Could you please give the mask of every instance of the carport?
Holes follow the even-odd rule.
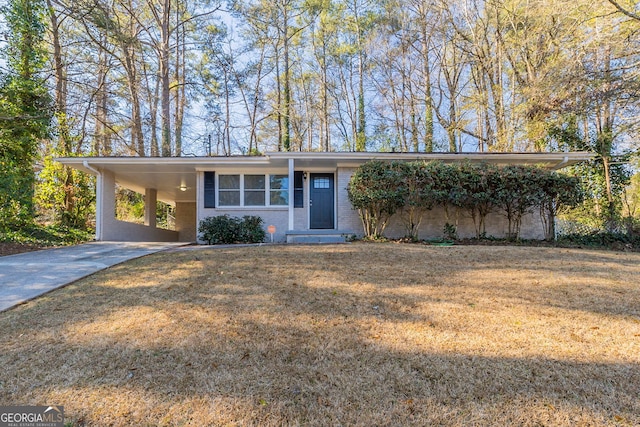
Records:
[[[93,175],[97,176],[96,195],[96,240],[103,241],[180,242],[196,241],[196,171],[193,159],[185,158],[178,159],[174,158],[140,157],[133,158],[113,157],[99,158],[62,158],[57,160],[64,164]],[[144,195],[145,207],[144,224],[136,224],[116,219],[116,184],[122,187]],[[175,231],[158,228],[156,222],[156,204],[158,200],[175,207]]]

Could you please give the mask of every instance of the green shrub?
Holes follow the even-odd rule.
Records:
[[[509,165],[499,168],[495,187],[493,191],[497,209],[507,218],[508,224],[507,240],[518,240],[523,217],[527,214],[532,212],[535,207],[540,205],[543,196],[542,181],[543,177],[547,172],[539,168],[521,165]]]
[[[441,175],[440,171],[447,166],[437,161],[428,162],[418,161],[398,163],[397,169],[402,175],[403,180],[402,184],[406,189],[400,193],[404,196],[401,211],[401,219],[404,224],[406,232],[405,236],[412,241],[418,241],[418,234],[422,219],[426,211],[430,210],[435,206],[442,203],[448,196],[448,188],[443,188],[440,179],[438,179]]]
[[[491,164],[473,164],[469,162],[449,165],[439,161],[429,162],[387,162],[376,160],[365,163],[355,170],[347,188],[349,199],[353,207],[358,210],[363,224],[365,239],[380,239],[390,219],[398,211],[407,231],[405,236],[416,242],[424,212],[438,205],[444,208],[447,225],[444,230],[446,238],[455,238],[459,210],[465,210],[473,220],[477,239],[486,236],[485,222],[491,212],[501,212],[508,220],[508,240],[518,240],[523,217],[539,208],[545,227],[546,238],[552,239],[555,232],[553,225],[555,217],[558,213],[577,205],[583,200],[583,190],[579,179],[532,166],[516,165],[499,166]],[[449,211],[455,208],[455,218],[450,218]]]
[[[545,230],[545,240],[554,240],[556,236],[555,220],[559,213],[565,212],[569,209],[580,205],[584,199],[584,191],[580,181],[577,177],[552,172],[546,174],[540,182],[542,190],[542,197],[539,204],[540,214]]]
[[[640,237],[622,233],[596,232],[586,234],[574,233],[573,234],[559,235],[557,239],[559,244],[576,245],[599,248],[604,247],[617,249],[624,248],[640,249]]]
[[[257,216],[244,216],[240,224],[239,233],[239,241],[245,243],[260,243],[264,241],[266,236],[265,231],[263,227],[263,221],[261,217]]]
[[[238,237],[239,219],[230,217],[227,215],[222,216],[208,217],[201,221],[198,229],[201,238],[209,244],[235,243]]]
[[[457,229],[456,225],[452,224],[451,224],[447,222],[444,226],[443,229],[444,236],[446,239],[453,240],[457,240],[458,236],[457,235]]]
[[[201,221],[198,229],[201,239],[211,245],[218,244],[253,243],[262,243],[265,239],[266,233],[262,226],[263,222],[262,218],[255,216],[244,216],[243,218],[231,217],[227,215],[208,217]]]
[[[403,180],[407,177],[403,174],[404,169],[401,162],[389,162],[374,160],[361,165],[354,173],[347,188],[348,196],[353,207],[359,211],[364,230],[365,238],[370,239],[377,239],[381,238],[391,216],[404,205],[404,201],[407,190]]]
[[[470,163],[469,161],[453,166],[458,176],[454,185],[459,188],[455,193],[457,196],[455,200],[457,206],[462,209],[466,210],[474,223],[477,240],[486,235],[486,219],[489,214],[495,210],[497,202],[495,192],[497,188],[497,182],[499,178],[499,167],[493,164],[479,163],[481,164]]]

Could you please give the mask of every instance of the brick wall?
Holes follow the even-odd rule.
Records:
[[[197,229],[196,218],[196,202],[176,202],[175,221],[175,228],[179,235],[179,241],[184,242],[195,242],[196,240]]]
[[[342,231],[358,235],[362,235],[362,224],[357,210],[354,210],[348,198],[347,187],[351,177],[355,170],[355,168],[348,168],[338,167],[336,188],[337,194],[337,228]]]

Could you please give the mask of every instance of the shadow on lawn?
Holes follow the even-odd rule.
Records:
[[[369,252],[347,246],[339,247],[336,252],[319,252],[314,268],[321,272],[335,274],[335,283],[376,283],[376,288],[391,291],[397,287],[411,286],[426,287],[445,287],[451,289],[450,302],[460,302],[459,287],[473,288],[479,296],[487,290],[506,299],[519,298],[522,303],[598,314],[640,318],[640,286],[630,286],[640,275],[640,256],[636,254],[553,248],[509,247],[486,247],[482,250],[470,250],[466,247],[435,248],[410,245],[382,244],[396,248],[399,255],[388,258],[377,258]],[[293,272],[288,279],[293,280],[297,273],[309,268],[308,263],[296,259],[295,249],[283,251]],[[270,280],[278,282],[288,278],[277,275],[277,269],[267,266],[262,269],[271,275]],[[482,286],[468,283],[476,280],[480,272],[489,278]],[[516,275],[520,286],[514,295],[514,286],[510,274]],[[468,253],[481,253],[481,257],[475,258]],[[247,270],[255,267],[247,263]],[[350,265],[350,269],[345,270],[344,264]],[[462,259],[463,265],[454,263]],[[544,286],[544,293],[538,292]]]
[[[268,425],[314,424],[319,425],[401,425],[430,424],[533,425],[538,424],[573,425],[582,423],[600,425],[622,421],[636,426],[640,421],[639,385],[640,375],[638,366],[633,364],[586,364],[541,358],[521,359],[399,351],[358,339],[341,340],[335,336],[341,332],[328,325],[310,332],[304,328],[278,328],[272,324],[270,335],[280,339],[260,340],[258,335],[228,336],[218,330],[205,331],[213,338],[186,345],[139,346],[118,341],[101,345],[63,342],[45,354],[31,354],[26,362],[20,350],[1,350],[1,359],[10,365],[21,364],[19,377],[7,378],[2,374],[0,401],[14,403],[37,403],[38,398],[63,404],[73,420],[86,420],[91,425],[109,425],[154,424],[165,418],[168,407],[183,405],[190,421],[198,425],[204,419],[216,424],[228,422]],[[216,407],[220,399],[234,402],[228,414]],[[192,401],[205,402],[204,413],[193,413]],[[30,370],[51,372],[47,377],[29,377]],[[69,375],[75,364],[86,365],[82,373]],[[248,327],[259,332],[265,325],[255,324]],[[24,402],[24,395],[32,396],[33,402]],[[112,408],[105,413],[104,404]],[[182,424],[176,416],[174,424]]]
[[[583,363],[539,357],[498,357],[419,350],[380,337],[378,326],[430,322],[428,317],[412,312],[417,301],[396,291],[399,286],[451,286],[450,301],[458,302],[459,278],[490,260],[475,260],[443,277],[441,270],[416,269],[417,263],[443,263],[451,256],[465,256],[465,250],[443,253],[413,249],[404,254],[393,278],[383,275],[397,258],[341,247],[336,253],[318,249],[315,266],[295,257],[295,248],[269,249],[268,253],[288,257],[287,272],[272,264],[256,265],[256,251],[223,250],[208,254],[161,254],[116,267],[0,316],[1,341],[0,364],[6,367],[0,374],[0,401],[13,404],[43,403],[42,399],[58,399],[75,421],[98,425],[106,419],[108,425],[157,424],[173,408],[184,407],[185,415],[175,412],[172,423],[257,424],[265,425],[300,424],[324,425],[477,424],[640,424],[640,366],[636,363]],[[609,298],[609,308],[575,298],[557,299],[551,306],[603,314],[632,315],[639,302],[636,294]],[[106,327],[90,333],[94,323],[139,314],[151,317],[131,318],[127,331]],[[580,270],[578,279],[590,283],[602,270],[588,267]],[[546,271],[561,274],[566,260],[548,262]],[[133,283],[125,288],[112,287],[124,271]],[[531,266],[530,259],[509,268],[528,268],[532,275],[546,268]],[[607,289],[591,285],[585,290],[604,299]],[[112,404],[115,416],[100,407],[103,401]],[[352,265],[348,273],[337,265],[340,261]],[[194,412],[195,401],[205,406],[203,412]],[[506,297],[510,290],[505,286],[495,290]],[[533,304],[548,305],[547,300],[525,300]],[[602,263],[596,255],[587,262]]]

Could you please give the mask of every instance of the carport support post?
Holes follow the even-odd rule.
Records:
[[[94,169],[97,173],[96,180],[96,208],[95,231],[95,241],[101,241],[102,239],[103,233],[102,229],[103,225],[103,205],[104,179],[102,173]]]
[[[96,236],[97,240],[109,240],[111,236],[109,233],[114,225],[115,221],[116,200],[115,199],[115,175],[109,171],[103,170],[99,176],[97,196],[98,200],[96,208]]]
[[[156,217],[157,195],[157,190],[146,188],[145,191],[145,197],[144,199],[145,203],[144,220],[144,224],[152,228],[156,228]]]

